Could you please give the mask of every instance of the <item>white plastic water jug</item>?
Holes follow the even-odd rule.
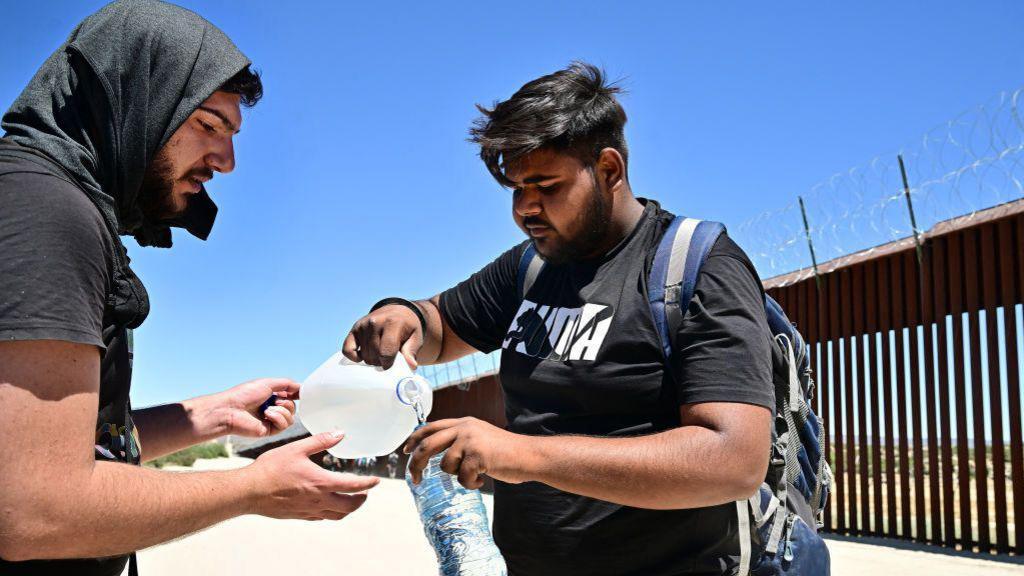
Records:
[[[302,385],[297,410],[301,423],[312,434],[335,430],[345,431],[345,438],[328,452],[339,458],[348,459],[386,455],[398,449],[419,423],[418,409],[425,420],[432,407],[432,392],[428,380],[412,372],[402,354],[398,354],[390,370],[350,361],[339,350],[311,374]]]

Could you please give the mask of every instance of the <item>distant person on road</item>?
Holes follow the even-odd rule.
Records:
[[[387,467],[390,478],[396,478],[400,457],[396,452],[392,452],[392,453],[388,455],[387,462]]]
[[[142,246],[171,247],[171,227],[180,227],[205,240],[217,211],[204,186],[217,173],[229,173],[236,167],[232,141],[242,125],[241,107],[257,103],[263,87],[247,59],[219,29],[192,12],[152,0],[126,0],[108,5],[83,21],[45,62],[1,120],[5,135],[0,141],[0,445],[0,574],[120,575],[135,551],[188,534],[235,516],[253,513],[280,518],[339,519],[359,507],[376,481],[328,473],[307,458],[338,443],[339,435],[323,434],[267,452],[245,469],[182,474],[141,467],[137,464],[222,435],[259,436],[273,435],[292,424],[299,384],[284,378],[253,380],[217,394],[140,410],[131,407],[132,331],[144,322],[151,305],[142,282],[132,271],[120,236],[133,235]],[[177,346],[188,347],[190,334],[181,334]]]

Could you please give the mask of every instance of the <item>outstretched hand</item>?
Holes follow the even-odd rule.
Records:
[[[319,467],[310,460],[310,456],[331,448],[343,439],[343,434],[339,432],[324,432],[271,450],[259,456],[254,463],[242,470],[252,478],[255,490],[254,513],[279,519],[339,520],[359,508],[367,498],[366,491],[379,484],[379,478],[332,472]]]
[[[229,434],[251,437],[262,437],[279,433],[293,424],[296,407],[294,400],[298,399],[300,386],[297,382],[284,378],[262,378],[241,384],[219,394],[221,408],[227,411],[225,417]],[[265,403],[270,405],[261,411]]]

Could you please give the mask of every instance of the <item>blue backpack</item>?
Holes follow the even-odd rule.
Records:
[[[739,576],[821,575],[829,574],[829,553],[817,532],[830,489],[832,474],[823,453],[824,432],[822,422],[810,408],[814,390],[807,345],[777,302],[765,294],[765,313],[773,340],[773,381],[775,386],[776,410],[772,435],[772,453],[767,475],[759,490],[747,500],[737,502],[740,552]],[[660,241],[648,278],[648,299],[667,364],[671,370],[675,338],[693,294],[700,270],[711,249],[726,228],[720,223],[676,216]],[[545,264],[530,243],[521,258],[517,277],[520,296],[525,297]],[[752,530],[764,546],[760,558],[752,559]]]

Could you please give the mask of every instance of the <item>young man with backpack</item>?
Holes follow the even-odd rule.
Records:
[[[776,464],[776,385],[773,381],[773,332],[767,323],[764,293],[754,269],[744,252],[721,230],[674,217],[654,201],[635,197],[629,183],[624,111],[598,68],[580,63],[527,83],[511,98],[484,112],[470,132],[490,173],[513,192],[512,216],[529,238],[454,288],[422,301],[385,298],[353,326],[343,345],[348,358],[389,366],[400,352],[414,365],[451,361],[474,351],[502,350],[500,377],[509,425],[506,431],[471,417],[433,422],[414,432],[406,446],[414,479],[418,481],[429,457],[447,449],[441,467],[469,488],[479,488],[484,474],[495,479],[494,536],[512,575],[615,575],[746,574],[768,542],[777,550],[793,529],[788,521],[772,521],[784,499],[762,489],[770,463]]]

